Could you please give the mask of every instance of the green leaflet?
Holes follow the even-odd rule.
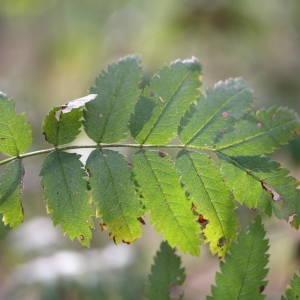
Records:
[[[86,174],[82,167],[84,165],[79,161],[80,155],[76,154],[57,151],[53,151],[44,160],[40,174],[42,177],[41,183],[44,188],[44,197],[47,202],[47,212],[53,212],[52,220],[55,226],[61,223],[63,234],[68,233],[72,241],[76,236],[82,245],[89,246],[91,237],[91,229],[94,225],[91,217],[94,213],[89,203],[90,198],[87,192],[87,182],[84,178]]]
[[[288,286],[286,289],[286,298],[283,296],[282,295],[281,300],[295,300],[300,299],[300,276],[296,274],[294,274],[294,276],[291,282],[291,286]]]
[[[79,108],[73,109],[69,112],[65,114],[62,110],[62,107],[54,107],[45,118],[42,127],[45,138],[50,144],[57,146],[69,143],[73,141],[77,136],[80,132],[81,123],[80,118],[82,117],[82,113]]]
[[[290,171],[281,167],[280,163],[271,160],[267,157],[251,156],[231,157],[219,156],[221,159],[221,170],[226,178],[226,183],[233,191],[235,197],[240,202],[245,201],[249,207],[257,207],[270,216],[273,210],[276,218],[288,220],[290,216],[297,215],[298,217],[300,213],[299,208],[300,190],[296,188],[299,186],[299,181],[288,175]],[[290,225],[298,229],[300,220],[297,216]],[[258,203],[255,202],[257,198]]]
[[[205,147],[209,148],[213,147],[215,143],[224,133],[228,131],[229,127],[235,123],[245,112],[251,108],[254,100],[253,91],[243,79],[239,78],[233,79],[231,78],[222,83],[222,81],[216,84],[213,89],[207,89],[206,96],[201,95],[196,104],[192,104],[191,108],[185,115],[181,122],[179,129],[179,138],[183,143],[197,147]]]
[[[89,181],[92,189],[93,202],[97,204],[97,216],[102,216],[102,228],[110,228],[110,236],[114,238],[115,243],[122,241],[127,243],[131,243],[136,239],[140,237],[142,233],[140,221],[138,220],[143,214],[140,201],[135,190],[135,186],[131,176],[131,164],[125,159],[123,155],[111,150],[105,150],[95,149],[90,155],[87,161],[86,166],[90,177]]]
[[[25,119],[25,114],[17,115],[15,111],[15,104],[13,98],[9,99],[6,95],[0,92],[0,106],[1,110],[0,117],[0,151],[8,155],[13,156],[17,156],[24,152],[28,149],[32,142],[32,133],[28,124]]]
[[[164,66],[159,72],[159,74],[154,76],[150,83],[150,87],[146,86],[135,108],[134,113],[131,117],[130,126],[131,133],[134,139],[140,144],[163,144],[168,142],[176,136],[177,128],[181,118],[192,103],[196,100],[199,95],[198,89],[201,85],[199,78],[201,67],[200,63],[194,58],[183,61],[178,60],[174,62],[169,66]]]
[[[23,178],[25,173],[21,159],[16,159],[9,163],[4,172],[0,180],[0,212],[3,213],[3,221],[5,225],[9,223],[12,228],[16,228],[22,222],[24,218],[23,214],[23,210],[21,202],[21,197],[23,189]]]
[[[206,154],[184,150],[178,153],[175,165],[184,186],[187,191],[197,213],[202,215],[208,223],[202,231],[206,237],[205,242],[210,242],[210,249],[213,254],[218,253],[218,257],[223,257],[232,242],[236,238],[237,216],[233,211],[235,208],[232,197],[229,195],[230,193],[224,185],[222,178],[217,168]]]
[[[230,252],[225,255],[225,262],[221,261],[220,266],[221,273],[216,274],[216,286],[212,286],[211,291],[213,296],[207,296],[206,300],[234,300],[232,299],[256,300],[265,299],[265,296],[261,292],[268,282],[262,280],[267,276],[268,270],[264,267],[267,265],[269,255],[266,253],[269,248],[267,239],[264,239],[265,235],[265,231],[261,222],[261,218],[259,215],[254,222],[245,230],[240,232],[237,238],[237,242],[235,242],[231,245]]]
[[[127,137],[128,127],[128,123],[135,104],[137,102],[140,91],[138,85],[140,81],[141,68],[139,67],[140,59],[138,56],[127,56],[119,61],[108,66],[108,72],[103,71],[96,79],[96,86],[91,88],[91,93],[98,94],[96,99],[86,103],[86,110],[84,110],[84,128],[88,136],[97,143],[110,143],[119,142]]]
[[[172,298],[169,296],[170,292],[170,287],[174,285],[182,285],[184,282],[186,277],[184,268],[180,268],[181,262],[180,257],[175,254],[175,249],[172,249],[166,242],[162,242],[160,246],[160,251],[157,252],[154,258],[154,265],[151,266],[151,274],[149,274],[149,282],[146,286],[146,300],[160,300],[183,299],[182,294],[180,297]]]
[[[234,130],[224,135],[223,139],[215,145],[216,149],[224,154],[231,156],[239,156],[260,155],[264,153],[271,153],[281,145],[286,143],[300,133],[300,124],[298,116],[294,111],[283,108],[277,108],[273,107],[268,110],[257,111],[256,114],[252,113],[246,117],[246,119],[239,121],[236,125]]]
[[[174,167],[174,163],[168,154],[158,151],[148,151],[140,150],[134,155],[132,160],[133,164],[133,170],[138,187],[142,195],[142,199],[147,211],[151,211],[150,220],[151,224],[156,224],[155,228],[158,233],[164,232],[164,238],[173,248],[177,243],[180,250],[184,253],[189,252],[193,255],[199,255],[199,251],[200,240],[198,234],[200,231],[199,224],[197,224],[191,210],[191,203],[186,198],[183,191],[180,186],[180,182],[177,175]]]
[[[227,156],[217,153],[220,160],[220,171],[223,175],[225,184],[229,190],[233,193],[234,198],[240,203],[245,203],[250,208],[254,209],[258,208],[262,212],[270,216],[272,215],[272,195],[262,187],[262,183],[258,179],[257,177],[246,169],[244,169],[239,165],[235,163],[236,157],[231,157]],[[249,157],[250,160],[256,157],[252,156],[254,157]]]

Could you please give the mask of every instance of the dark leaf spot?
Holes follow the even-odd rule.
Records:
[[[251,209],[254,211],[256,211],[257,208],[253,206]]]
[[[208,220],[204,218],[202,214],[199,214],[198,218],[198,222],[201,224],[205,224],[208,223]]]
[[[133,168],[134,164],[133,166],[133,163],[129,163],[128,166],[128,167]]]
[[[117,245],[115,237],[113,237],[113,242],[114,240],[115,245]],[[111,234],[110,232],[109,237]]]
[[[79,237],[82,242],[84,240],[84,236],[82,235],[79,236]]]
[[[158,153],[161,158],[164,158],[167,154],[163,152],[159,151]]]
[[[86,171],[88,175],[88,177],[91,177],[92,175],[91,171],[89,170],[91,169],[86,169]]]
[[[0,138],[0,140],[5,140],[7,138]]]
[[[142,217],[138,217],[137,219],[142,225],[146,225],[146,224],[143,218]]]
[[[264,291],[265,287],[266,286],[261,285],[263,286],[260,286],[259,291],[261,293]]]
[[[123,240],[122,241],[122,242],[128,244],[132,244],[130,242]]]
[[[150,93],[151,98],[152,97],[154,96],[154,92],[152,90]]]
[[[192,201],[191,210],[194,211],[197,209],[197,208]]]

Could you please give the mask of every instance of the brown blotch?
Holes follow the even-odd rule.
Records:
[[[167,154],[163,152],[159,151],[158,153],[161,158],[164,158]]]
[[[142,217],[138,217],[137,219],[142,225],[146,225],[146,224],[143,218]]]
[[[84,240],[84,236],[82,235],[79,236],[79,237],[82,242]]]
[[[132,244],[130,242],[123,240],[122,241],[122,242],[128,244]]]
[[[133,163],[130,162],[128,165],[128,167],[133,168],[134,164],[133,166]]]
[[[6,138],[0,138],[0,140],[6,140]]]
[[[199,214],[198,217],[198,221],[200,224],[204,224],[208,223],[208,220],[204,218],[205,217],[201,214]]]
[[[107,230],[107,227],[105,223],[100,223],[99,225],[101,229],[101,231],[103,231]]]
[[[191,205],[191,210],[194,211],[198,208],[194,205],[193,201]]]
[[[152,90],[150,93],[150,97],[153,97],[154,96],[154,92]]]

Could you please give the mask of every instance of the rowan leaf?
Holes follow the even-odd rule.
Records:
[[[42,177],[41,183],[44,188],[44,197],[47,204],[47,209],[48,213],[53,212],[52,219],[55,226],[61,224],[63,233],[68,233],[72,240],[76,237],[82,245],[89,246],[91,237],[91,229],[93,226],[93,221],[91,217],[94,213],[89,203],[90,198],[87,192],[87,182],[84,178],[86,174],[82,167],[84,165],[79,161],[80,155],[72,153],[68,153],[59,151],[53,151],[44,160],[40,174]]]
[[[102,227],[110,229],[110,236],[114,238],[115,243],[122,241],[127,243],[131,243],[136,239],[140,237],[142,233],[141,226],[139,219],[144,213],[141,206],[140,201],[136,192],[134,183],[131,176],[131,164],[120,154],[114,151],[105,149],[106,150],[95,149],[90,155],[86,163],[86,168],[90,177],[89,181],[92,192],[93,202],[97,204],[97,216],[102,216]]]
[[[251,299],[259,300],[267,297],[261,293],[268,282],[264,280],[269,270],[264,267],[267,266],[269,255],[265,253],[269,250],[268,239],[264,239],[265,235],[265,231],[261,222],[261,218],[259,215],[251,225],[245,230],[240,232],[237,237],[237,242],[232,243],[230,250],[225,256],[225,262],[221,261],[220,266],[221,273],[217,272],[216,277],[216,286],[211,287],[212,296],[207,296],[207,300],[216,299],[214,300]]]
[[[250,156],[251,157],[244,156],[230,157],[220,156],[221,160],[221,171],[226,177],[226,184],[231,188],[236,199],[240,202],[245,202],[250,207],[258,208],[270,216],[273,210],[276,217],[280,219],[284,219],[288,221],[290,216],[296,215],[291,225],[298,229],[299,227],[300,213],[299,206],[300,190],[298,189],[299,181],[289,175],[290,171],[284,168],[276,161],[272,160],[268,157]]]
[[[224,135],[223,139],[215,145],[216,149],[224,154],[231,156],[240,156],[261,155],[264,153],[271,153],[281,145],[285,144],[291,139],[295,138],[295,135],[300,133],[300,123],[299,118],[294,111],[283,108],[277,108],[273,107],[268,110],[261,110],[256,112],[256,114],[252,113],[242,120],[237,123],[234,130]]]
[[[195,211],[203,218],[205,225],[203,232],[205,236],[205,242],[210,242],[210,249],[213,254],[218,253],[218,257],[223,257],[226,252],[236,237],[236,228],[238,225],[237,216],[233,211],[235,207],[234,203],[229,191],[224,184],[218,169],[210,158],[206,154],[187,150],[183,150],[178,153],[176,160],[176,168],[180,176],[182,184],[188,193],[189,197],[193,204]]]
[[[11,98],[9,99],[6,95],[0,92],[0,106],[1,110],[0,119],[0,151],[5,154],[12,156],[17,156],[24,152],[28,149],[32,142],[32,133],[28,124],[25,119],[25,114],[17,115],[15,111],[15,101]]]
[[[24,218],[22,205],[21,200],[22,193],[23,189],[23,179],[25,171],[23,167],[22,160],[16,159],[9,163],[4,172],[0,180],[0,212],[3,213],[3,221],[5,225],[10,223],[11,228],[16,228],[22,222]]]
[[[207,89],[206,96],[202,95],[198,98],[197,102],[192,104],[190,109],[185,115],[181,122],[179,129],[179,138],[184,144],[201,147],[213,148],[215,142],[219,140],[223,134],[227,132],[232,125],[234,124],[252,107],[254,98],[252,89],[242,78],[231,79],[216,84],[213,89]]]
[[[300,299],[300,277],[298,274],[294,274],[294,276],[291,282],[291,286],[287,286],[286,291],[286,297],[282,296],[281,299],[282,300],[295,300]]]
[[[186,277],[184,268],[181,268],[181,261],[180,257],[175,254],[175,249],[172,249],[166,242],[162,242],[160,246],[160,250],[156,254],[154,258],[154,265],[151,266],[151,274],[149,274],[149,281],[146,285],[146,300],[162,300],[183,299],[183,295],[178,296],[180,297],[172,298],[170,295],[170,289],[174,286],[182,285],[184,282]]]
[[[194,58],[182,61],[178,60],[174,62],[169,66],[164,66],[159,72],[159,74],[154,76],[150,83],[150,87],[146,86],[136,106],[130,122],[130,128],[133,138],[140,144],[163,144],[168,142],[176,136],[178,126],[181,118],[192,103],[196,100],[199,95],[198,89],[201,85],[199,78],[201,67],[200,63]]]
[[[128,56],[121,59],[118,63],[114,63],[108,66],[107,72],[103,71],[96,79],[96,86],[92,87],[90,93],[98,95],[96,99],[86,103],[86,109],[83,114],[84,118],[83,125],[88,136],[97,143],[110,143],[119,142],[127,137],[129,119],[131,114],[138,99],[140,92],[138,85],[141,79],[141,75],[140,60],[139,56]]]
[[[177,244],[179,248],[183,253],[188,252],[194,255],[199,255],[199,251],[200,240],[198,234],[201,230],[195,221],[196,218],[191,211],[191,203],[187,200],[183,191],[181,188],[179,179],[174,168],[174,162],[168,154],[158,151],[150,151],[140,150],[134,155],[132,160],[133,164],[133,170],[137,184],[142,196],[142,200],[146,208],[146,211],[150,211],[150,223],[155,224],[155,228],[158,233],[164,232],[164,240],[167,240],[170,246],[173,247]]]
[[[80,132],[81,122],[80,120],[82,116],[82,111],[78,108],[72,109],[70,112],[64,113],[62,109],[64,107],[54,107],[45,118],[42,127],[43,133],[45,136],[46,141],[55,146],[66,144],[72,142],[77,136]]]

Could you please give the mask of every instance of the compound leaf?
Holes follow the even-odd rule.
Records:
[[[131,133],[135,140],[140,144],[161,144],[169,142],[176,134],[180,119],[192,103],[197,99],[199,92],[197,89],[201,84],[199,77],[201,70],[201,64],[194,58],[183,61],[178,60],[174,62],[169,66],[164,66],[159,72],[159,74],[154,76],[150,83],[150,87],[146,86],[136,106],[130,122],[130,127]]]
[[[233,211],[235,207],[234,203],[229,191],[224,184],[221,176],[217,168],[206,154],[184,150],[178,153],[176,160],[176,168],[181,177],[181,181],[189,194],[189,198],[192,202],[195,210],[200,216],[200,213],[207,224],[203,230],[205,237],[205,242],[210,242],[210,249],[213,254],[218,253],[219,257],[223,257],[232,242],[236,237],[236,231],[235,229],[238,225],[237,216]]]
[[[269,247],[267,239],[264,239],[265,235],[265,231],[261,222],[261,217],[259,216],[255,219],[255,223],[250,224],[248,228],[238,234],[237,241],[232,244],[230,249],[230,253],[226,253],[225,258],[225,262],[221,261],[220,266],[221,273],[216,274],[216,286],[212,286],[211,291],[213,296],[207,296],[208,300],[216,299],[217,300],[248,299],[265,299],[265,295],[261,293],[267,283],[264,279],[268,273],[268,269],[265,268],[268,262],[269,255],[266,253]]]
[[[137,194],[135,191],[135,186],[131,176],[131,164],[125,159],[123,155],[111,150],[106,150],[95,149],[90,155],[86,164],[86,168],[90,177],[89,182],[92,189],[93,202],[97,204],[97,216],[102,216],[102,228],[110,228],[110,236],[114,238],[115,243],[122,241],[127,243],[131,243],[136,239],[140,237],[142,233],[141,226],[139,219],[143,214],[142,208]]]
[[[21,197],[23,189],[23,178],[25,173],[21,159],[16,159],[9,163],[4,172],[0,180],[0,212],[3,213],[3,218],[4,224],[10,223],[11,228],[16,228],[24,219],[22,206],[21,201]]]
[[[201,95],[196,104],[193,104],[182,120],[179,129],[179,139],[185,144],[200,147],[205,147],[209,148],[213,147],[216,141],[240,118],[244,115],[244,113],[252,107],[254,98],[252,89],[242,78],[231,79],[216,84],[213,89],[207,89],[206,96]]]
[[[82,167],[84,166],[79,159],[80,155],[72,153],[68,153],[59,151],[53,151],[44,160],[40,174],[42,177],[41,183],[44,188],[44,197],[47,203],[47,212],[53,212],[52,220],[55,226],[61,223],[63,234],[68,233],[72,241],[76,236],[82,245],[89,246],[91,236],[92,236],[90,227],[93,227],[93,221],[91,218],[93,211],[89,203],[90,198],[87,192],[87,182],[84,178],[86,174]]]
[[[25,119],[25,114],[17,115],[15,111],[15,104],[12,98],[8,99],[6,95],[0,92],[0,107],[1,111],[0,118],[0,151],[8,155],[13,156],[17,156],[24,152],[28,149],[32,142],[32,133],[28,124]]]
[[[294,276],[291,282],[291,286],[287,286],[286,291],[286,298],[283,296],[282,295],[281,300],[295,300],[300,299],[300,276],[296,274],[294,274]]]
[[[142,200],[145,206],[147,211],[151,210],[150,221],[151,224],[156,224],[155,228],[158,233],[164,232],[164,238],[173,248],[177,243],[180,250],[184,253],[189,252],[193,255],[199,255],[199,250],[200,240],[198,235],[200,229],[196,222],[191,210],[191,203],[186,198],[183,191],[180,186],[180,182],[174,167],[174,162],[168,154],[158,151],[148,151],[140,150],[134,155],[132,160],[133,164],[133,171],[136,177],[137,184],[142,196]]]
[[[80,132],[81,122],[80,120],[82,116],[82,111],[80,111],[80,108],[74,108],[69,112],[65,113],[62,111],[62,107],[54,107],[45,118],[42,127],[45,138],[49,143],[55,146],[66,144],[72,142],[77,136]]]
[[[260,155],[264,153],[271,153],[281,145],[285,144],[290,140],[294,138],[296,134],[300,134],[300,124],[298,116],[294,111],[283,108],[277,108],[273,107],[268,110],[261,110],[256,112],[256,114],[252,113],[246,117],[246,119],[239,121],[236,125],[234,130],[224,135],[223,139],[215,145],[216,149],[224,154],[231,156],[241,156]]]
[[[170,293],[170,288],[175,285],[182,285],[184,282],[186,277],[184,268],[180,268],[181,262],[180,257],[175,254],[175,249],[172,249],[166,242],[162,242],[160,246],[160,251],[157,251],[156,255],[154,258],[154,265],[151,266],[151,274],[149,274],[149,282],[146,286],[146,300],[156,300],[158,299],[162,300],[183,299],[182,295],[178,298],[171,298]]]
[[[88,136],[97,143],[110,143],[119,142],[127,137],[129,119],[134,107],[140,93],[138,86],[140,79],[141,69],[139,65],[141,59],[137,56],[128,56],[121,59],[118,63],[114,63],[108,66],[107,72],[103,71],[96,79],[96,86],[92,87],[90,93],[98,95],[96,99],[86,103],[86,110],[84,110],[84,120],[83,122],[85,130]]]

